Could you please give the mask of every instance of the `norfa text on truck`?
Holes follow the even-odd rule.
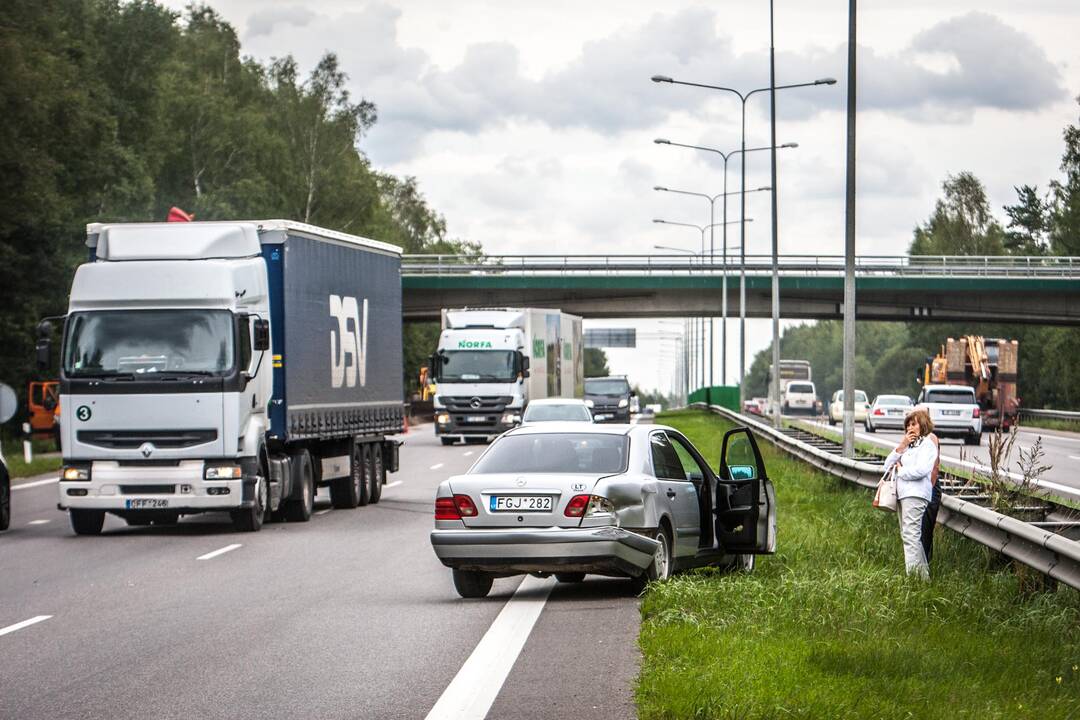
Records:
[[[400,248],[285,220],[263,221],[89,225],[90,262],[79,267],[73,282],[60,355],[62,468],[58,506],[67,508],[76,534],[98,534],[107,511],[134,525],[176,522],[181,514],[229,510],[236,529],[257,531],[266,519],[309,520],[316,486],[328,484],[334,508],[350,508],[379,500],[386,473],[397,470],[397,442],[386,437],[403,429],[401,323]],[[38,361],[49,361],[48,324],[39,329]]]

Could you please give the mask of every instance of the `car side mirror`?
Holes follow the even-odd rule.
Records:
[[[255,319],[253,326],[253,349],[256,351],[266,351],[270,349],[270,325],[268,320],[264,319]]]

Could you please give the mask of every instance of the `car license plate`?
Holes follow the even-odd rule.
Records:
[[[958,416],[962,413],[960,410],[942,410],[941,412],[943,416]]]
[[[597,421],[608,419],[609,415],[603,414],[597,414],[593,416],[593,419]]]
[[[489,507],[492,512],[506,511],[511,512],[521,511],[530,512],[551,512],[554,499],[550,496],[534,496],[512,495],[510,496],[491,496]]]
[[[468,423],[482,423],[487,422],[486,416],[466,416],[465,421]]]
[[[130,499],[126,500],[126,509],[158,509],[167,508],[169,503],[167,499],[154,498],[152,499]]]

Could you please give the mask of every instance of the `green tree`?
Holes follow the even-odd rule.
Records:
[[[1080,256],[1080,128],[1076,125],[1068,125],[1064,131],[1065,150],[1060,168],[1064,175],[1064,180],[1053,180],[1050,185],[1052,198],[1049,215],[1050,242],[1052,250],[1056,255]]]
[[[1008,227],[1004,240],[1005,249],[1009,254],[1030,256],[1046,254],[1049,245],[1048,232],[1049,227],[1048,204],[1039,194],[1036,187],[1025,185],[1015,188],[1018,196],[1017,204],[1003,206],[1009,218]]]
[[[954,176],[950,175],[943,184],[944,197],[937,201],[934,211],[927,223],[915,229],[914,238],[909,250],[910,255],[995,255],[1004,253],[1004,232],[1001,226],[994,218],[982,183],[972,173],[964,171]]]
[[[584,373],[586,377],[603,377],[611,375],[606,354],[602,349],[588,347],[584,349]]]

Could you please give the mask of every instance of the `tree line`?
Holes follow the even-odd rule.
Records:
[[[969,171],[950,176],[943,182],[943,193],[926,222],[915,228],[908,255],[955,255],[1080,256],[1080,123],[1065,127],[1061,175],[1047,183],[1045,192],[1027,183],[1016,187],[1017,201],[1002,208],[1008,221],[1003,226],[995,217],[982,182]],[[900,393],[915,396],[918,392],[917,374],[928,357],[935,355],[947,338],[971,334],[1019,340],[1018,393],[1025,407],[1080,410],[1080,328],[988,323],[923,323],[863,322],[858,325],[854,383],[871,397],[883,393]],[[826,321],[789,328],[781,337],[781,356],[811,361],[819,397],[826,399],[842,386],[842,322]],[[771,350],[767,348],[756,355],[744,381],[746,397],[765,396]]]
[[[4,309],[0,319],[0,379],[23,391],[33,374],[33,328],[40,317],[64,313],[72,270],[86,258],[85,223],[92,221],[162,221],[174,205],[202,220],[289,218],[398,245],[408,252],[476,252],[477,246],[448,238],[445,219],[428,205],[414,178],[396,176],[375,169],[359,147],[379,115],[372,100],[352,97],[335,54],[327,53],[307,75],[289,55],[263,63],[242,55],[237,31],[208,5],[192,5],[179,14],[152,0],[8,0],[0,5],[0,281]],[[405,327],[407,381],[434,346],[438,329],[430,324]]]

